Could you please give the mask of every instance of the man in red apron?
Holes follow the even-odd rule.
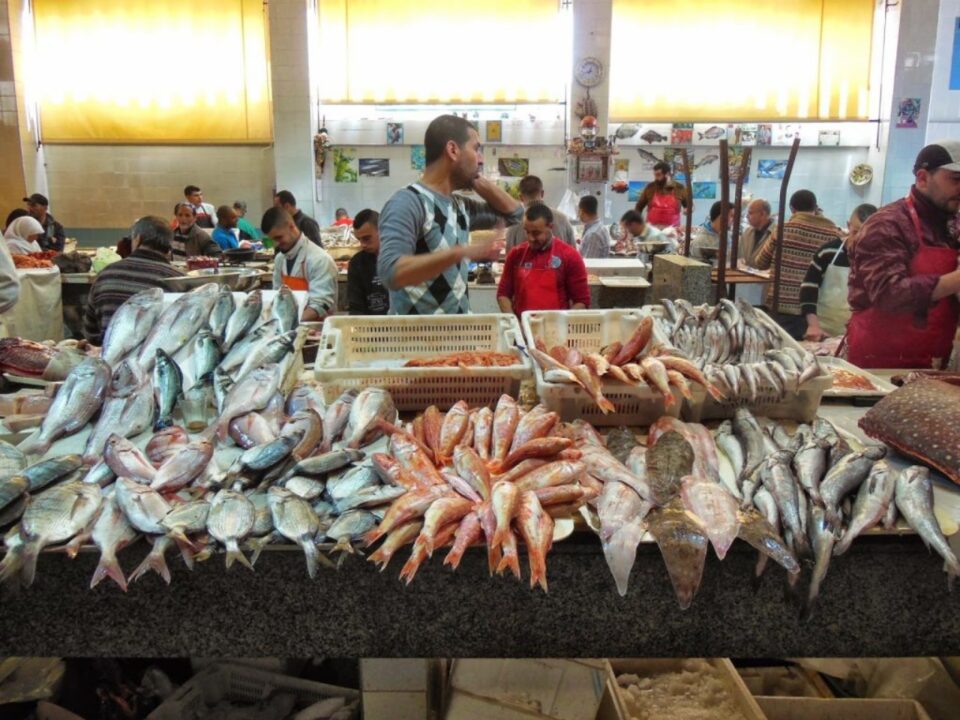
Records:
[[[920,152],[914,166],[915,182],[907,196],[882,208],[865,223],[858,238],[848,250],[851,267],[848,298],[852,311],[846,338],[848,359],[863,368],[922,368],[941,367],[949,359],[960,316],[958,254],[960,247],[953,225],[960,206],[960,141],[948,140],[926,146]]]
[[[681,208],[686,208],[687,200],[684,187],[671,179],[671,166],[664,162],[659,162],[654,165],[654,182],[647,184],[641,193],[635,207],[637,212],[641,212],[647,207],[646,222],[658,229],[669,227],[679,227],[681,220]]]
[[[519,317],[526,310],[560,310],[589,308],[590,296],[585,265],[579,252],[553,236],[553,211],[543,203],[533,203],[526,211],[524,223],[526,241],[512,249],[506,259],[497,294],[498,305],[503,313],[514,313]]]

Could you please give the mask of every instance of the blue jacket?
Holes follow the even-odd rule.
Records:
[[[224,250],[239,248],[239,243],[237,238],[231,230],[222,227],[218,225],[214,229],[212,234],[213,240]]]

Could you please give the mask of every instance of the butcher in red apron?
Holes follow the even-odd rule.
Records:
[[[952,228],[960,203],[960,141],[943,141],[923,148],[915,165],[916,183],[905,198],[884,207],[869,219],[849,252],[851,263],[849,297],[852,313],[846,337],[847,357],[852,363],[865,368],[939,368],[949,359],[960,318],[958,252],[960,246]]]
[[[654,181],[646,186],[642,192],[635,207],[638,213],[647,208],[646,222],[661,230],[667,227],[679,227],[681,220],[681,209],[686,206],[686,200],[684,188],[671,179],[671,166],[663,161],[654,165]]]
[[[497,301],[502,312],[516,314],[519,318],[524,311],[582,309],[589,307],[590,299],[586,268],[579,252],[553,236],[553,211],[543,203],[534,203],[526,211],[524,226],[526,241],[513,248],[507,256],[497,292]]]

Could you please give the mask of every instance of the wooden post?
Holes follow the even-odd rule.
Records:
[[[752,147],[744,148],[735,189],[734,216],[731,240],[731,250],[730,265],[731,269],[736,270],[738,262],[739,244],[742,215],[742,195],[744,179],[749,169],[752,152]],[[731,285],[729,290],[730,298],[736,298],[736,285]]]
[[[681,153],[685,178],[686,197],[685,220],[685,239],[684,256],[689,257],[690,253],[690,248],[692,228],[692,214],[693,210],[691,170],[688,153],[686,148],[682,148]]]
[[[787,193],[789,181],[801,139],[798,134],[794,139],[788,158],[781,186],[779,202],[779,209],[777,225],[777,234],[775,240],[775,251],[773,281],[774,285],[772,306],[770,309],[771,313],[778,313],[780,294],[781,265],[783,249],[783,230],[787,208]]]
[[[716,303],[726,296],[726,288],[725,284],[727,253],[727,240],[729,205],[729,164],[728,143],[727,139],[721,139],[719,143],[720,161],[721,209],[718,247]]]

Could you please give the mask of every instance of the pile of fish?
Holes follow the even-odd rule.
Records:
[[[723,298],[716,306],[694,306],[682,299],[674,301],[664,299],[655,313],[658,329],[669,341],[677,353],[689,359],[727,399],[756,401],[760,397],[784,398],[788,392],[797,393],[804,383],[824,373],[814,355],[784,342],[782,332],[768,316],[742,300],[732,301]]]
[[[299,544],[306,553],[308,572],[313,577],[319,562],[331,562],[319,553],[317,543],[333,542],[342,550],[376,525],[384,506],[407,490],[383,483],[372,465],[345,468],[364,459],[362,448],[383,436],[378,423],[396,421],[396,411],[388,392],[377,388],[349,391],[325,409],[314,387],[299,385],[285,398],[280,391],[280,368],[273,363],[242,376],[226,395],[220,415],[208,431],[191,441],[184,428],[173,425],[155,432],[143,450],[117,433],[106,434],[101,459],[70,455],[49,458],[30,465],[20,449],[0,443],[0,528],[17,522],[5,535],[6,555],[0,565],[0,580],[28,585],[33,581],[38,553],[47,546],[65,543],[71,555],[91,540],[102,553],[90,587],[109,577],[122,587],[152,570],[171,582],[165,554],[175,543],[188,567],[224,548],[228,568],[235,560],[251,568],[265,545],[281,538]],[[128,578],[123,574],[116,553],[143,534],[154,548]],[[251,560],[244,555],[241,544],[253,552]],[[125,359],[118,368],[131,366]]]
[[[391,504],[379,527],[364,536],[368,546],[384,538],[382,545],[368,557],[384,569],[401,546],[413,543],[412,553],[399,574],[409,585],[420,565],[440,547],[451,546],[443,562],[456,570],[467,547],[485,541],[490,574],[510,571],[520,580],[518,537],[527,545],[531,585],[547,590],[546,557],[554,538],[554,518],[568,517],[597,495],[603,484],[588,477],[574,438],[560,436],[576,430],[559,425],[559,416],[538,405],[525,414],[511,396],[502,395],[493,411],[487,407],[471,410],[462,400],[443,413],[433,405],[402,429],[381,424],[390,431],[390,454],[374,454],[372,459],[379,472],[409,490]]]
[[[719,390],[709,382],[699,368],[675,351],[654,341],[654,318],[646,315],[625,343],[616,341],[596,352],[583,352],[575,347],[557,346],[548,349],[541,338],[535,338],[535,346],[528,350],[543,372],[545,382],[577,384],[585,390],[604,414],[616,411],[615,405],[603,395],[603,379],[612,379],[629,386],[653,388],[662,395],[666,408],[675,405],[677,401],[670,386],[676,387],[684,397],[692,398],[688,380],[703,385],[710,393],[719,399],[723,397]]]
[[[746,408],[739,408],[734,419],[721,424],[714,435],[702,425],[662,416],[650,429],[647,448],[637,443],[635,437],[616,437],[622,479],[605,485],[597,504],[599,532],[607,561],[621,594],[625,594],[638,542],[649,531],[660,547],[681,608],[688,607],[698,589],[709,543],[721,561],[737,536],[746,541],[762,553],[755,574],[758,581],[770,557],[788,571],[789,585],[808,617],[832,557],[846,551],[856,537],[880,523],[892,528],[899,510],[910,526],[944,558],[950,579],[960,574],[960,564],[950,549],[933,514],[932,490],[927,469],[916,466],[897,473],[883,458],[886,450],[881,446],[851,447],[827,421],[819,420],[812,426],[800,425],[792,436],[776,423],[758,421]],[[803,598],[799,582],[803,568],[809,568],[809,582]],[[732,475],[721,471],[721,457],[733,470]]]

